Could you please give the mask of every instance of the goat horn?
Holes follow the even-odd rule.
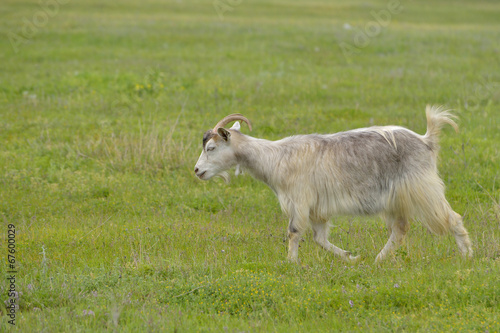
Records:
[[[225,117],[216,124],[213,130],[213,132],[217,132],[218,128],[224,127],[224,126],[233,121],[240,120],[246,122],[250,130],[251,131],[252,131],[252,127],[250,122],[247,118],[240,114],[232,114],[230,115]]]

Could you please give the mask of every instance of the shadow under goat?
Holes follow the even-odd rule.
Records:
[[[282,209],[289,217],[289,248],[288,259],[298,262],[298,248],[301,235],[308,227],[312,227],[315,242],[347,261],[354,261],[359,258],[329,242],[329,219],[336,215],[381,215],[385,220],[391,236],[376,258],[379,262],[399,247],[409,227],[409,218],[416,218],[432,233],[441,235],[451,232],[454,236],[461,254],[465,257],[471,257],[473,253],[470,240],[461,216],[452,210],[444,194],[444,185],[438,174],[436,163],[439,148],[438,137],[443,125],[448,124],[458,131],[453,115],[439,107],[427,106],[427,133],[423,136],[402,127],[390,126],[364,128],[324,135],[317,134],[292,136],[276,141],[270,141],[241,134],[239,121],[228,130],[223,127],[232,121],[242,120],[251,128],[251,122],[240,114],[229,115],[220,121],[213,129],[206,132],[203,137],[203,149],[194,170],[199,179],[208,180],[215,176],[219,176],[229,181],[227,170],[234,166],[248,172],[255,178],[267,184],[277,195]]]

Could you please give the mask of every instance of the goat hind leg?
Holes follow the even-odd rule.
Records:
[[[391,217],[387,217],[386,220],[387,226],[391,234],[388,241],[384,247],[377,256],[375,261],[380,262],[384,260],[388,254],[396,250],[400,245],[405,235],[409,228],[409,224],[407,220],[402,218],[396,219]]]
[[[463,257],[471,258],[473,254],[471,243],[469,238],[467,230],[463,227],[463,218],[459,214],[455,212],[451,212],[450,219],[455,219],[451,221],[450,220],[451,230],[456,240],[456,242]]]
[[[314,235],[314,240],[322,247],[327,250],[332,252],[339,257],[344,260],[350,262],[354,262],[358,260],[361,256],[354,256],[348,251],[343,250],[334,245],[328,241],[329,229],[329,224],[325,221],[320,222],[312,224]]]

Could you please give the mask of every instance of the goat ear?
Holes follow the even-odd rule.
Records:
[[[241,127],[239,122],[237,120],[230,129],[240,131],[240,129]]]
[[[231,135],[229,131],[222,127],[217,129],[218,134],[226,141],[229,141]]]

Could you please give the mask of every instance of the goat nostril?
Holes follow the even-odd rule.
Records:
[[[196,173],[198,173],[199,169],[196,167],[194,171]]]

